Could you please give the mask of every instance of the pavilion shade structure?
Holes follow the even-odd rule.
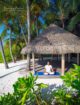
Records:
[[[47,28],[46,29],[44,32],[37,37],[28,45],[22,49],[21,53],[24,54],[28,53],[32,53],[32,52],[36,54],[60,54],[75,53],[80,53],[80,38],[77,36],[63,29],[56,25],[53,24],[51,25]]]
[[[51,55],[55,54],[59,54],[58,55],[60,54],[62,56],[61,59],[61,75],[64,75],[65,69],[65,54],[76,53],[77,53],[78,57],[77,55],[77,61],[79,64],[79,60],[80,46],[80,38],[77,36],[67,31],[62,28],[61,28],[58,26],[53,24],[51,25],[47,28],[46,29],[44,32],[37,37],[30,43],[25,47],[23,48],[21,52],[22,54],[26,54],[30,53],[34,56],[32,57],[33,59],[33,71],[35,71],[35,67],[34,65],[35,61],[34,54],[53,54]]]

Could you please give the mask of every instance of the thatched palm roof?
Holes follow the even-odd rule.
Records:
[[[60,54],[65,53],[63,54],[70,53],[80,53],[80,38],[77,36],[63,29],[56,25],[53,24],[51,25],[41,34],[36,38],[28,45],[24,48],[22,49],[21,53],[24,54],[34,52],[34,53],[43,54]]]

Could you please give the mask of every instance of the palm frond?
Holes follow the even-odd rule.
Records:
[[[2,40],[6,35],[7,31],[7,27],[6,30],[5,28],[1,35]]]
[[[78,7],[80,4],[80,0],[68,0],[70,4],[70,8],[71,12],[77,12]]]
[[[78,13],[77,14],[77,15],[72,18],[71,19],[68,26],[68,28],[71,32],[73,30],[78,22],[80,22],[80,12]]]

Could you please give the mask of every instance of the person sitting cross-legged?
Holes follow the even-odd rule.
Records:
[[[44,74],[54,74],[52,66],[48,60],[47,65],[45,65]]]

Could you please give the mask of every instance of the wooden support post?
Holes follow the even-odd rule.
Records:
[[[79,66],[79,53],[77,53],[77,63]]]
[[[33,68],[33,72],[35,72],[35,56],[33,52],[32,55],[32,62]]]
[[[24,55],[23,53],[22,57],[23,61],[25,59]]]
[[[30,70],[30,54],[28,52],[27,57],[27,70]]]
[[[62,58],[61,61],[62,59],[61,64],[61,74],[63,77],[65,70],[65,56],[66,55],[62,54]]]

